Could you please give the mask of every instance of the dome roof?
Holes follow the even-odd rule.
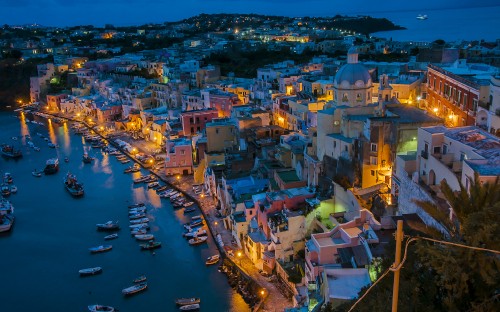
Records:
[[[349,63],[342,66],[338,71],[335,76],[334,81],[335,85],[340,86],[342,85],[348,87],[352,87],[356,86],[365,87],[371,85],[371,77],[367,68],[363,65],[359,63]],[[362,84],[358,82],[362,82]]]

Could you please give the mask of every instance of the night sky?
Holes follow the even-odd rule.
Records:
[[[398,11],[416,11],[425,13],[426,10],[487,6],[499,6],[498,0],[422,0],[414,1],[392,0],[372,0],[368,1],[352,0],[341,1],[337,0],[148,0],[30,0],[0,0],[0,24],[18,25],[35,23],[46,26],[68,26],[90,24],[97,26],[102,26],[107,23],[118,26],[133,25],[139,25],[147,23],[159,23],[167,21],[175,21],[202,13],[250,13],[293,16],[332,16],[336,14],[369,14],[375,12]]]

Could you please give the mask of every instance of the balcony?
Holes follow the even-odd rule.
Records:
[[[479,101],[478,103],[479,107],[481,107],[487,110],[489,110],[491,105],[489,102]]]
[[[428,159],[429,154],[428,151],[422,150],[421,153],[421,157],[425,159]]]

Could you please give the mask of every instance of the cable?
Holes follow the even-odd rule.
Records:
[[[373,287],[387,275],[390,271],[390,269],[388,269],[370,286],[367,290],[353,305],[348,311],[349,312],[351,312],[355,307],[370,291]]]

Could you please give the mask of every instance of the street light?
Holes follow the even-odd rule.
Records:
[[[242,254],[241,251],[238,251],[237,255],[239,260],[239,264],[241,267],[241,258]]]

